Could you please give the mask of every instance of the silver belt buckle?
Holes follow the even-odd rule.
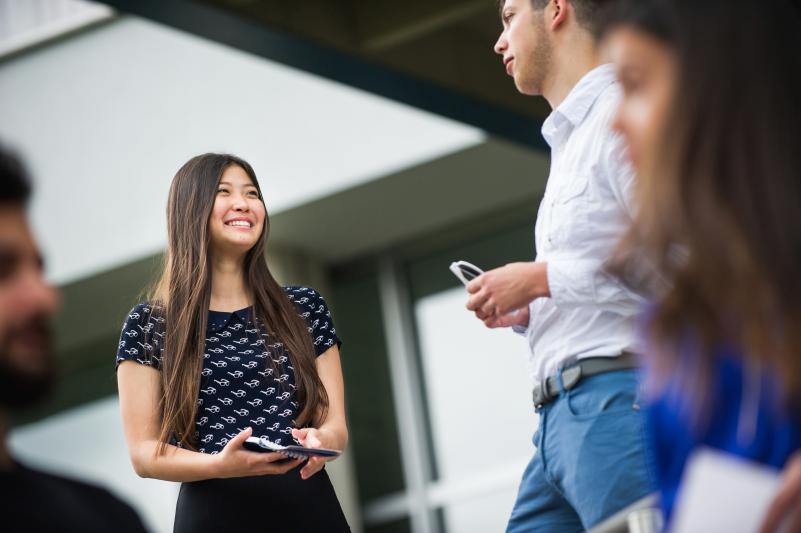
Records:
[[[570,390],[576,386],[581,379],[583,373],[581,365],[580,363],[576,365],[566,368],[562,372],[562,383],[565,390]]]
[[[537,409],[543,406],[551,397],[547,389],[547,383],[548,377],[544,378],[546,379],[541,380],[537,387],[535,387],[534,401],[534,405]],[[537,401],[537,396],[536,391],[540,392],[539,393],[539,401]]]

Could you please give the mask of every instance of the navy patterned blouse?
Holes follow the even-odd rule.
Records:
[[[197,412],[195,439],[200,453],[218,454],[228,441],[248,426],[253,427],[253,435],[263,437],[280,444],[294,444],[291,432],[299,407],[296,400],[294,370],[281,343],[257,329],[250,319],[250,307],[233,312],[209,311]],[[115,365],[127,360],[160,369],[164,342],[163,318],[152,314],[149,303],[140,303],[132,309],[123,325]],[[299,315],[306,320],[317,357],[334,345],[341,346],[330,312],[320,293],[306,287],[286,287],[285,291],[298,310]]]

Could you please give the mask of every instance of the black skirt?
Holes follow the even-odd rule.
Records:
[[[350,530],[325,468],[307,480],[300,479],[300,466],[285,474],[223,479],[213,479],[181,484],[177,505],[173,533],[216,533],[230,531],[241,531],[245,533],[268,532],[326,532],[338,533]]]

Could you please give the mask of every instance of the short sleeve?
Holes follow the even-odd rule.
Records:
[[[296,304],[300,312],[300,316],[306,320],[316,355],[320,356],[335,344],[339,349],[342,343],[337,334],[329,308],[321,295],[313,289],[305,287],[287,287],[286,291],[291,301]]]
[[[151,366],[160,370],[164,336],[163,327],[158,327],[164,323],[164,318],[153,312],[153,306],[147,303],[140,303],[133,307],[125,319],[122,328],[114,366],[118,367],[122,361],[133,361],[143,365]]]

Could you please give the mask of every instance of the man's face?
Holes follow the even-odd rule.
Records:
[[[57,294],[45,281],[42,275],[42,260],[34,242],[22,207],[0,205],[0,407],[9,408],[25,407],[36,402],[49,392],[55,376],[55,363],[49,322],[57,306]]]
[[[544,82],[549,75],[552,53],[552,45],[544,23],[544,11],[534,11],[530,0],[506,0],[501,11],[502,25],[502,32],[494,46],[495,52],[502,56],[506,73],[513,77],[516,87],[521,93],[529,95],[542,95]]]

